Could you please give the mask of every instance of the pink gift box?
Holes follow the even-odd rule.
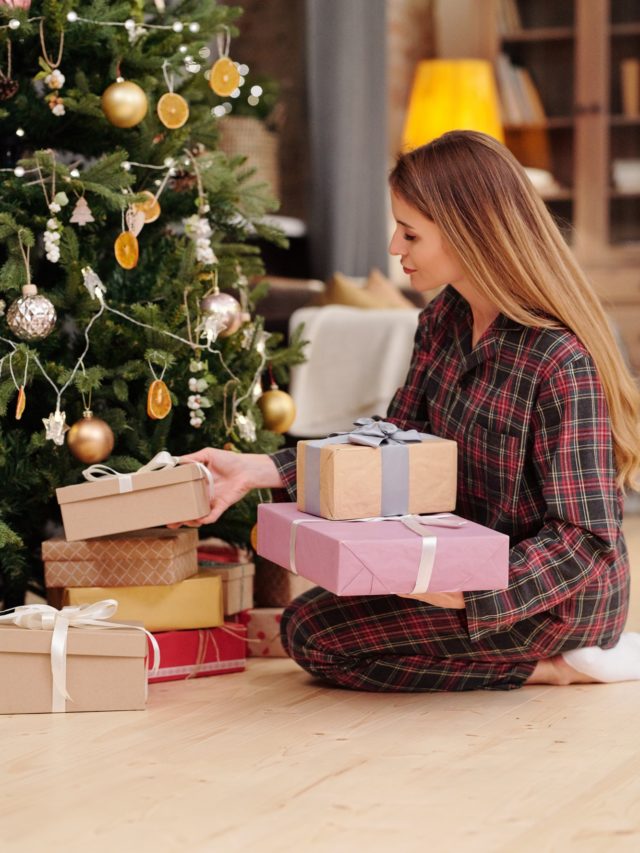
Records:
[[[290,570],[293,551],[296,572],[337,595],[361,595],[407,593],[429,591],[474,591],[506,588],[508,584],[509,536],[448,513],[440,515],[440,522],[463,522],[460,527],[420,526],[420,534],[410,529],[399,519],[361,522],[325,520],[298,511],[293,503],[261,504],[258,509],[258,533],[257,550],[259,554]],[[408,521],[425,520],[429,517],[412,516]]]

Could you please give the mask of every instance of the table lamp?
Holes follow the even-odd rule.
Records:
[[[430,59],[421,61],[416,69],[403,135],[403,150],[410,150],[426,143],[450,130],[463,129],[480,131],[489,134],[504,143],[504,138],[500,116],[500,103],[493,68],[489,61],[476,59]]]

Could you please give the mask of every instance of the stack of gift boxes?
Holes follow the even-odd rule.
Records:
[[[262,504],[258,510],[258,554],[315,584],[339,595],[417,594],[429,592],[472,591],[506,588],[508,581],[508,536],[450,513],[455,506],[457,479],[457,443],[413,430],[404,431],[389,423],[364,418],[351,433],[298,443],[297,464],[298,503]]]

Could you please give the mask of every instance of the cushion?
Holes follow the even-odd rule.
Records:
[[[325,292],[313,301],[313,305],[342,305],[354,307],[379,309],[400,308],[415,308],[414,304],[401,294],[398,288],[377,269],[372,269],[363,287],[356,280],[337,271],[327,283]]]

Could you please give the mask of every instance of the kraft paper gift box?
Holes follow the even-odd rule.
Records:
[[[158,528],[92,539],[69,542],[62,538],[49,539],[42,543],[42,555],[44,563],[45,584],[48,588],[69,587],[110,587],[173,584],[197,574],[198,568],[197,554],[198,532],[193,528],[169,529]]]
[[[247,629],[247,654],[251,657],[287,657],[280,639],[280,624],[284,608],[270,607],[252,609],[239,614],[238,618]]]
[[[56,494],[61,511],[66,540],[85,539],[196,519],[209,513],[209,482],[202,466],[194,463],[154,470],[141,470],[130,475],[102,476],[90,482],[58,488]]]
[[[213,576],[219,576],[222,582],[224,615],[232,615],[252,607],[254,602],[254,581],[255,567],[253,563],[244,563],[232,565],[223,565],[200,559],[199,566]]]
[[[271,607],[283,608],[300,595],[318,584],[308,580],[285,569],[270,560],[258,557],[256,561],[256,569],[254,589],[254,599],[256,608]]]
[[[475,591],[507,588],[508,582],[509,536],[451,514],[428,517],[413,516],[405,519],[389,519],[369,521],[337,521],[321,519],[298,511],[294,503],[263,504],[258,507],[258,553],[338,595],[361,595],[453,591]]]
[[[346,519],[448,511],[455,507],[457,482],[457,447],[456,442],[413,430],[401,431],[391,423],[360,419],[351,433],[297,442],[297,505],[299,510],[329,519]]]
[[[219,628],[188,630],[160,633],[154,635],[160,650],[160,667],[155,675],[149,677],[149,683],[200,677],[243,671],[246,667],[246,626],[235,623],[227,623]]]
[[[221,577],[203,570],[195,576],[171,585],[98,588],[65,588],[62,604],[69,605],[90,604],[103,599],[114,599],[118,601],[118,619],[125,621],[140,621],[148,631],[155,632],[216,627],[224,623]]]
[[[0,625],[0,676],[3,686],[0,696],[0,714],[97,711],[141,710],[145,708],[147,679],[147,638],[142,630],[122,625],[106,628],[77,625],[68,627],[66,647],[66,675],[62,676],[61,689],[56,688],[53,672],[56,655],[64,654],[59,645],[52,647],[53,628],[22,627],[3,621]],[[45,605],[35,606],[47,608],[52,620],[59,611]],[[15,615],[31,606],[16,609]],[[111,612],[115,613],[115,605],[111,602]]]

